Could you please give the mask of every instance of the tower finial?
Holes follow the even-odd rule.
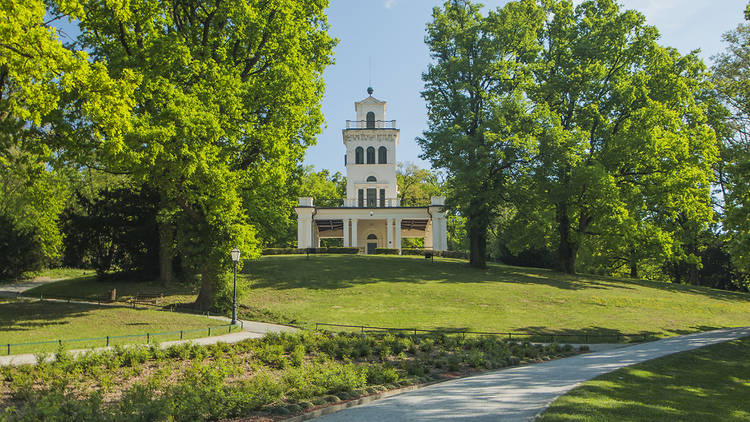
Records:
[[[374,91],[372,87],[368,87],[367,89],[367,93],[371,96]]]

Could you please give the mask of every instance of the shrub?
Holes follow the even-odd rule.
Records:
[[[400,377],[398,372],[394,367],[386,366],[374,363],[366,366],[366,379],[368,384],[381,385],[398,381]]]
[[[276,344],[264,344],[256,350],[255,357],[267,365],[274,368],[283,369],[289,364],[284,354],[284,349],[282,345]]]
[[[376,248],[375,250],[375,254],[393,255],[397,255],[399,254],[399,250],[395,248]]]
[[[0,280],[20,278],[23,273],[40,269],[44,264],[43,246],[37,229],[33,227],[21,227],[11,219],[4,215],[0,214]]]

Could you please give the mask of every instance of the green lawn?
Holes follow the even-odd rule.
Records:
[[[0,355],[7,355],[7,349],[4,345],[8,343],[18,343],[37,342],[62,339],[68,349],[106,346],[106,340],[67,342],[73,339],[141,334],[143,337],[116,339],[111,339],[110,345],[146,342],[145,333],[151,333],[186,330],[196,330],[184,334],[184,338],[206,337],[209,331],[202,328],[227,324],[221,321],[199,316],[151,310],[141,310],[124,307],[116,307],[48,302],[8,301],[0,303]],[[53,344],[40,345],[12,346],[11,354],[56,350],[57,345]],[[179,332],[171,335],[160,335],[152,338],[159,342],[180,338]],[[226,328],[222,330],[213,330],[212,334],[225,334]]]
[[[395,327],[458,328],[487,331],[530,330],[559,333],[583,330],[590,333],[641,333],[660,337],[721,327],[750,325],[750,295],[682,285],[594,276],[570,276],[546,270],[505,266],[492,264],[485,270],[472,269],[465,261],[441,259],[433,262],[417,257],[327,255],[323,256],[270,256],[245,264],[242,277],[250,278],[252,291],[243,300],[244,304],[267,309],[302,323],[318,322]]]
[[[671,421],[722,422],[750,420],[750,338],[739,340],[672,355],[616,371],[599,377],[582,385],[554,402],[539,422],[580,421]]]
[[[238,280],[242,289],[240,315],[249,318],[311,326],[316,322],[394,327],[447,328],[490,331],[530,330],[559,334],[584,331],[591,334],[638,334],[661,337],[723,327],[750,325],[750,295],[684,285],[585,275],[570,276],[546,270],[490,264],[487,270],[472,269],[464,260],[436,259],[433,263],[420,257],[339,255],[293,256],[266,256],[256,261],[246,261]],[[88,276],[41,286],[29,292],[31,296],[41,293],[92,297],[103,296],[111,287],[116,287],[120,297],[143,293],[165,292],[160,304],[194,302],[196,292],[189,286],[177,283],[166,288],[151,282],[100,282]],[[599,341],[611,342],[616,337],[607,337]],[[563,342],[576,339],[559,338]]]

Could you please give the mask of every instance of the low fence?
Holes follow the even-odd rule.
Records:
[[[17,300],[21,298],[44,301],[47,300],[71,303],[80,303],[104,305],[115,306],[126,306],[134,309],[138,308],[185,313],[204,316],[221,316],[226,317],[226,315],[197,310],[193,308],[178,304],[158,304],[156,300],[157,295],[147,295],[137,294],[135,298],[111,300],[108,295],[84,297],[77,297],[58,295],[52,295],[41,293],[37,295],[26,295],[19,292],[16,296]]]
[[[150,343],[158,337],[174,336],[175,341],[179,335],[179,341],[194,334],[200,334],[194,337],[201,337],[204,333],[209,337],[216,335],[231,333],[233,329],[243,330],[244,324],[241,320],[239,325],[227,324],[194,329],[170,331],[127,335],[106,336],[86,338],[49,340],[37,342],[11,343],[0,344],[0,346],[7,355],[11,354],[14,348],[17,349],[21,347],[28,346],[51,345],[49,344],[61,345],[71,343],[86,343],[88,348],[104,346],[108,347],[119,340],[134,339],[144,339],[146,344]],[[127,342],[129,344],[140,343],[142,342]]]
[[[439,330],[433,329],[380,327],[361,325],[353,325],[322,323],[315,322],[315,330],[319,330],[322,327],[334,327],[351,329],[363,332],[393,332],[417,335],[421,333],[430,334],[484,335],[499,336],[512,340],[514,339],[554,343],[562,340],[568,343],[589,343],[593,340],[615,340],[614,343],[629,342],[643,342],[650,339],[649,334],[633,334],[611,333],[602,334],[582,332],[576,333],[543,333],[527,331],[501,332],[494,332],[474,331],[457,329],[453,330],[449,329],[443,329]],[[603,343],[606,341],[598,341],[594,343]]]

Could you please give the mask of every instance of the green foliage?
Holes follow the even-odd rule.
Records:
[[[18,132],[3,132],[3,125],[0,121],[0,215],[4,215],[17,229],[32,236],[36,251],[30,255],[39,253],[47,265],[55,263],[61,255],[63,237],[58,226],[59,216],[69,197],[67,182],[62,172],[50,169],[46,164],[52,155],[43,147],[35,144],[38,139]],[[24,270],[7,269],[19,274]],[[29,252],[28,248],[18,250]],[[19,136],[26,138],[20,141]],[[8,142],[4,142],[7,136]]]
[[[40,269],[45,262],[39,237],[36,232],[31,228],[24,228],[20,227],[11,219],[0,213],[0,280],[11,280],[20,278],[23,273]]]
[[[750,65],[747,58],[750,53],[750,24],[741,24],[734,30],[726,33],[723,38],[728,50],[715,57],[714,72],[714,81],[722,103],[726,105],[731,118],[727,119],[727,131],[724,135],[722,153],[724,165],[718,172],[718,182],[724,197],[724,208],[725,212],[723,224],[728,233],[728,246],[732,256],[733,264],[743,273],[741,282],[747,283],[750,278],[750,142],[748,136],[748,127],[750,127]]]
[[[158,273],[158,232],[157,227],[158,195],[152,190],[146,187],[123,186],[114,188],[107,188],[97,193],[94,198],[86,197],[81,191],[76,192],[76,203],[68,206],[63,215],[63,230],[65,234],[65,255],[64,264],[78,268],[94,268],[100,278],[109,271],[116,270],[127,272],[137,272],[148,278],[152,278]]]
[[[508,199],[509,185],[522,169],[520,165],[533,149],[533,123],[537,116],[527,114],[528,102],[523,90],[532,80],[531,68],[524,65],[538,49],[532,36],[541,28],[540,12],[528,3],[513,3],[484,17],[480,13],[480,7],[465,0],[446,2],[442,8],[433,8],[433,20],[428,23],[426,41],[434,61],[423,75],[425,90],[421,93],[428,107],[429,127],[418,141],[424,151],[423,158],[430,160],[433,166],[447,171],[448,205],[459,211],[466,220],[472,266],[485,267],[487,229],[496,207]]]
[[[420,169],[415,164],[408,162],[398,162],[396,169],[396,176],[399,189],[399,197],[401,206],[427,206],[431,205],[431,197],[444,195],[443,189],[439,180],[436,172],[426,169]]]
[[[204,309],[214,305],[222,274],[231,267],[228,251],[237,246],[248,259],[259,254],[256,225],[269,224],[281,209],[286,219],[290,203],[277,200],[308,145],[312,144],[323,120],[318,105],[323,92],[322,73],[330,58],[333,42],[326,33],[325,1],[312,2],[236,0],[232,1],[174,3],[154,0],[144,8],[142,4],[85,2],[87,14],[81,21],[80,44],[88,49],[96,60],[107,60],[111,75],[138,74],[139,82],[134,97],[136,105],[121,149],[115,156],[90,145],[66,144],[69,156],[79,160],[93,157],[110,171],[124,171],[156,190],[160,199],[159,223],[164,227],[163,260],[178,254],[190,272],[201,273],[201,290],[197,302]],[[80,131],[71,125],[66,133],[70,138],[80,137]]]

